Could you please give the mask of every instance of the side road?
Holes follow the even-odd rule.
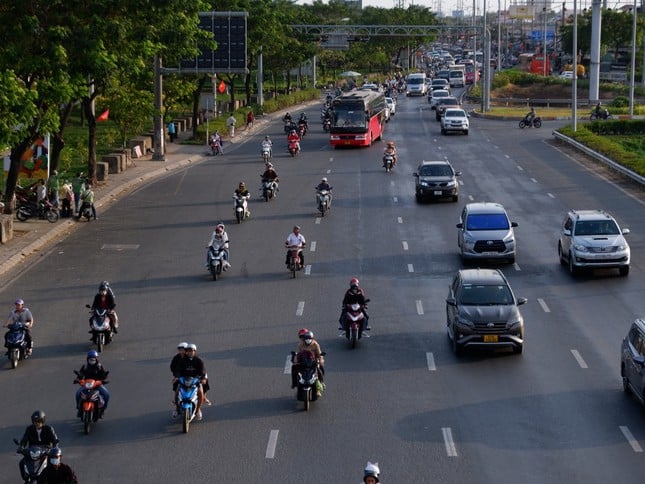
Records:
[[[103,211],[112,204],[143,184],[148,183],[171,172],[202,161],[206,158],[207,145],[182,145],[181,141],[187,137],[188,133],[180,133],[175,143],[166,143],[165,161],[153,161],[150,154],[133,160],[131,166],[121,174],[110,174],[105,182],[101,182],[94,186],[95,201],[98,217],[97,221],[77,221],[73,218],[61,219],[53,224],[45,220],[30,219],[25,222],[17,221],[14,215],[14,238],[7,243],[0,245],[0,278],[4,279],[14,277],[23,266],[34,263],[37,258],[43,256],[60,240],[76,230],[82,229],[87,223],[100,224]],[[231,140],[225,136],[224,155],[234,151],[273,120],[280,119],[289,110],[284,110],[256,118],[252,129],[248,131],[244,128],[236,129],[235,137]],[[308,108],[319,105],[321,101],[311,101],[300,108]]]

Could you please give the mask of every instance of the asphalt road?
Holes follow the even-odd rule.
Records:
[[[36,318],[34,358],[12,371],[5,361],[1,375],[3,411],[0,415],[0,482],[16,482],[18,461],[11,438],[20,437],[34,408],[44,409],[61,438],[65,457],[84,483],[153,483],[187,481],[195,483],[357,483],[367,460],[380,462],[383,482],[465,483],[638,482],[645,471],[645,419],[635,399],[623,395],[619,372],[619,345],[633,318],[645,314],[645,222],[643,202],[546,142],[557,122],[546,122],[542,129],[518,130],[516,122],[471,119],[470,135],[443,136],[425,99],[401,99],[385,136],[398,144],[399,164],[390,175],[379,166],[383,143],[365,149],[331,150],[315,110],[309,110],[311,129],[297,158],[290,158],[279,123],[265,131],[274,139],[274,163],[281,180],[279,196],[268,204],[260,200],[260,138],[220,157],[212,158],[137,190],[101,214],[100,224],[89,224],[55,246],[49,254],[0,291],[7,312],[16,296],[24,297]],[[522,309],[527,326],[524,354],[472,352],[457,358],[451,352],[445,332],[445,299],[451,276],[462,266],[457,251],[455,226],[464,203],[483,200],[503,203],[517,227],[518,263],[502,267],[517,295],[530,299]],[[632,270],[626,279],[612,272],[574,279],[558,263],[556,247],[559,223],[570,208],[606,208],[631,232]],[[110,371],[110,409],[87,437],[75,417],[73,374],[89,349],[86,305],[102,279],[109,280],[116,293],[122,329],[100,359]],[[204,408],[204,419],[182,435],[179,422],[172,421],[169,362],[177,342],[194,342],[210,373],[212,407]],[[301,327],[311,328],[327,354],[326,394],[305,413],[289,388],[287,359]],[[460,202],[415,204],[413,172],[420,159],[445,159],[463,172]],[[342,295],[352,276],[358,276],[370,299],[372,335],[353,350],[336,333]],[[231,270],[215,283],[204,268],[205,247],[216,222],[224,221],[231,241]],[[284,266],[284,239],[296,223],[309,242],[305,255],[306,270],[293,281]],[[244,179],[253,193],[250,221],[234,224],[232,191]],[[326,175],[334,187],[334,206],[326,218],[316,216],[313,187]]]

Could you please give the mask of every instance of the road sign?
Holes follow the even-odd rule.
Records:
[[[533,30],[531,33],[531,40],[534,41],[542,41],[544,38],[544,31],[542,30]],[[555,32],[552,30],[547,30],[546,33],[546,37],[547,41],[553,41],[555,37]]]

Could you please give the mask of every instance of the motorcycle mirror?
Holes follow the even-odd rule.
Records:
[[[326,355],[326,352],[321,352],[321,355],[324,356]]]
[[[90,308],[92,307],[88,304],[86,304],[85,306],[86,308]]]

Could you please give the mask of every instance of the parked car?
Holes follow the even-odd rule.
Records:
[[[582,269],[611,268],[618,268],[620,276],[627,276],[630,268],[630,248],[624,236],[630,233],[629,228],[621,229],[615,219],[608,213],[602,210],[570,210],[566,215],[562,223],[558,245],[558,254],[561,265],[567,265],[572,275],[577,275]]]
[[[444,135],[450,132],[460,132],[467,136],[469,132],[469,123],[468,116],[463,109],[447,108],[440,120],[441,124],[441,134]]]
[[[458,245],[463,263],[475,260],[499,260],[514,264],[516,255],[516,247],[514,229],[519,224],[510,221],[505,209],[501,204],[488,202],[474,202],[466,205],[462,211],[459,222],[456,226],[458,230]]]
[[[441,121],[441,117],[445,114],[446,109],[451,108],[459,108],[461,107],[457,98],[451,96],[449,97],[439,98],[435,107],[435,116],[437,121]]]
[[[413,175],[415,178],[415,197],[417,202],[421,202],[427,198],[451,198],[453,202],[458,202],[459,185],[457,181],[457,177],[462,175],[462,171],[455,171],[449,161],[445,160],[439,161],[422,161]]]
[[[428,100],[430,104],[431,109],[435,109],[436,107],[437,102],[439,98],[448,97],[450,97],[450,92],[447,90],[443,89],[441,90],[436,90],[432,91],[428,98]]]
[[[458,355],[464,348],[473,347],[510,348],[516,353],[522,353],[524,341],[524,322],[519,307],[527,302],[527,298],[516,298],[506,278],[499,269],[486,269],[478,268],[460,270],[454,277],[449,287],[449,292],[446,302],[447,331],[454,353]]]
[[[389,109],[390,116],[394,116],[396,112],[396,101],[391,97],[387,97],[385,98],[386,104]]]
[[[645,319],[636,319],[632,324],[628,332],[627,336],[623,339],[621,349],[621,374],[624,391],[633,393],[644,406],[645,404]]]

